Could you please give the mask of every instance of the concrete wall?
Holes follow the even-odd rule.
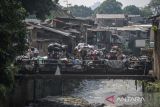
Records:
[[[59,78],[59,80],[55,79],[49,80],[48,78],[47,80],[39,79],[34,80],[30,79],[22,79],[24,80],[19,80],[17,81],[14,89],[10,97],[11,97],[10,100],[10,107],[25,107],[23,106],[32,101],[38,100],[36,99],[44,98],[48,96],[55,96],[62,95],[62,82]]]
[[[154,39],[155,43],[154,46],[155,44],[154,49],[154,76],[158,78],[156,79],[160,79],[160,29],[158,29],[158,31],[154,33]]]

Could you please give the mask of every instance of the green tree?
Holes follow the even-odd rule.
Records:
[[[149,4],[150,8],[153,10],[154,14],[160,14],[160,0],[151,0],[151,2]]]
[[[105,14],[117,14],[122,13],[122,5],[123,7],[122,3],[119,2],[115,0],[105,0],[100,6],[95,9],[95,15],[96,13]]]
[[[25,25],[23,22],[23,21],[25,18],[25,12],[26,12],[24,8],[22,8],[21,3],[16,0],[1,0],[0,3],[0,43],[0,99],[2,99],[6,94],[13,86],[14,78],[14,65],[15,57],[19,55],[22,55],[26,48],[26,44],[25,46],[26,41],[25,36],[26,36],[26,32]]]
[[[86,17],[91,16],[93,12],[91,8],[84,6],[83,5],[79,6],[76,5],[69,8],[69,9],[73,15],[73,16],[80,17]]]
[[[47,15],[49,15],[51,10],[56,8],[56,2],[57,4],[59,0],[53,0],[55,1],[49,0],[19,0],[21,1],[23,6],[27,11],[30,15],[36,14],[35,15],[38,17],[36,18],[45,19]]]
[[[137,7],[134,5],[128,5],[130,6],[126,6],[123,10],[124,13],[127,14],[140,15],[141,14],[141,10]]]
[[[145,7],[141,9],[141,15],[144,17],[148,17],[153,15],[152,11],[149,6],[145,6]]]

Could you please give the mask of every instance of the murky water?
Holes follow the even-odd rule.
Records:
[[[160,93],[143,93],[142,90],[142,86],[139,82],[139,84],[134,80],[68,80],[63,83],[63,95],[68,95],[72,96],[79,97],[83,98],[91,103],[103,103],[107,105],[107,107],[160,107]]]

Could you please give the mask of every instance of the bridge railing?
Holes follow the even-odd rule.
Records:
[[[142,69],[138,71],[138,69],[136,72],[136,69],[130,69],[126,66],[124,62],[119,60],[104,60],[106,59],[100,60],[73,60],[73,63],[72,60],[68,61],[67,60],[63,60],[47,59],[48,60],[42,59],[23,59],[18,61],[21,66],[22,64],[23,69],[24,69],[28,72],[26,73],[31,72],[31,73],[36,72],[41,72],[48,73],[55,72],[57,68],[57,65],[60,69],[60,72],[63,73],[71,72],[72,73],[77,73],[81,72],[85,73],[90,72],[92,73],[95,72],[99,73],[102,72],[106,74],[115,74],[113,73],[123,74],[123,75],[127,73],[138,74],[136,73],[143,75],[143,74],[147,74],[147,69]],[[147,66],[142,65],[140,67],[144,68]]]

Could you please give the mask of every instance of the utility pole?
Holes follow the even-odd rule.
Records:
[[[66,3],[67,8],[72,5],[68,3],[68,0],[63,1]]]

